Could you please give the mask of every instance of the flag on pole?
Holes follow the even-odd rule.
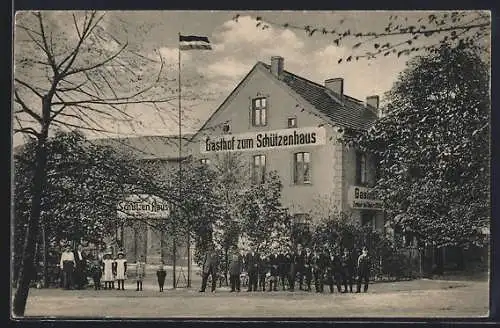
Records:
[[[179,49],[182,50],[212,50],[212,48],[210,42],[207,37],[203,36],[187,36],[179,35]]]

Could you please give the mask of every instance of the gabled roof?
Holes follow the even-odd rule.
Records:
[[[179,157],[179,140],[178,136],[175,136],[143,136],[120,138],[109,138],[95,139],[89,140],[94,144],[110,146],[119,151],[131,152],[136,155],[139,159],[147,160],[148,159],[156,159],[177,160]],[[192,135],[182,135],[182,142],[183,150],[188,148],[187,141]],[[188,153],[183,151],[184,154]]]
[[[195,133],[191,136],[191,140],[202,131],[208,129],[215,128],[212,126],[213,127],[208,127],[207,125],[211,120],[229,101],[236,92],[244,83],[252,73],[253,72],[260,66],[261,62],[257,62],[241,81],[238,84],[224,100],[220,106],[214,111],[196,133]]]
[[[364,130],[369,128],[373,122],[377,119],[377,115],[370,109],[363,105],[363,102],[354,98],[344,95],[341,100],[340,95],[336,94],[322,85],[316,83],[284,70],[280,79],[295,92],[312,105],[331,120],[331,123],[348,128]],[[260,62],[258,63],[270,71],[270,65]]]
[[[342,98],[324,86],[284,70],[281,81],[285,83],[290,89],[312,105],[318,111],[330,120],[332,124],[357,130],[365,130],[369,128],[373,122],[377,119],[377,115],[371,110],[362,104],[363,102],[352,97],[345,95]],[[217,109],[211,115],[197,132],[191,137],[193,138],[200,132],[208,128],[207,125],[211,120],[230,100],[236,92],[256,69],[261,69],[270,72],[270,65],[258,61]],[[270,74],[272,78],[276,77]]]

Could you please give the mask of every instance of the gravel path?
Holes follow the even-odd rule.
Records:
[[[231,293],[225,288],[220,288],[214,293],[199,293],[196,288],[188,289],[166,290],[162,293],[158,292],[153,284],[147,284],[143,292],[136,292],[130,283],[125,291],[98,291],[90,290],[68,291],[57,289],[35,289],[30,291],[26,312],[26,316],[72,317],[153,318],[180,317],[271,317],[276,318],[305,317],[328,317],[332,318],[353,317],[468,317],[487,316],[489,303],[488,282],[418,280],[416,281],[372,284],[368,293],[363,294],[321,294],[302,292],[279,292]]]

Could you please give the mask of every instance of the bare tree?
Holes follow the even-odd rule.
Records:
[[[158,105],[176,99],[176,94],[169,97],[162,87],[165,78],[162,73],[165,66],[160,54],[156,60],[149,56],[128,50],[128,42],[122,42],[105,31],[106,14],[94,11],[73,13],[43,12],[21,12],[16,16],[15,33],[14,110],[14,133],[22,133],[36,138],[36,168],[33,178],[31,207],[26,236],[18,287],[14,298],[13,311],[15,316],[23,316],[34,268],[34,256],[40,220],[42,188],[46,181],[47,150],[46,145],[53,128],[78,129],[101,132],[109,131],[107,124],[134,122],[134,117],[127,112],[127,106],[137,104],[150,107],[159,112],[163,109]]]
[[[256,28],[264,30],[274,27],[300,31],[311,37],[323,37],[329,39],[337,46],[351,46],[352,52],[343,57],[339,57],[338,64],[363,59],[371,60],[381,56],[406,56],[424,51],[435,51],[444,43],[459,43],[475,49],[484,50],[489,50],[489,38],[491,27],[491,15],[486,11],[429,11],[425,12],[387,12],[387,22],[384,30],[355,30],[347,23],[349,13],[334,15],[339,19],[333,19],[331,26],[323,26],[312,24],[301,25],[295,22],[280,22],[261,16],[255,16]],[[233,16],[233,21],[238,21],[240,14]]]

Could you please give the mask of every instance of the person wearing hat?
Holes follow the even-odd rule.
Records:
[[[61,255],[60,262],[60,267],[62,271],[63,275],[63,288],[68,290],[71,289],[73,282],[73,276],[75,265],[75,260],[74,255],[69,245],[67,245],[64,251]]]
[[[363,246],[362,253],[359,257],[357,262],[358,272],[358,277],[357,288],[356,293],[360,293],[362,284],[364,281],[364,292],[367,292],[369,283],[370,269],[371,263],[370,258],[368,254],[368,250],[365,246],[364,248]]]
[[[117,289],[120,290],[124,290],[124,282],[126,278],[127,268],[127,261],[125,257],[124,256],[124,252],[120,250],[117,254],[118,258],[115,260],[115,264],[116,270],[115,268],[116,275],[117,285],[118,283]]]
[[[104,289],[112,289],[112,285],[114,281],[114,260],[112,259],[112,255],[109,251],[105,253],[104,253],[103,257],[102,266]]]

